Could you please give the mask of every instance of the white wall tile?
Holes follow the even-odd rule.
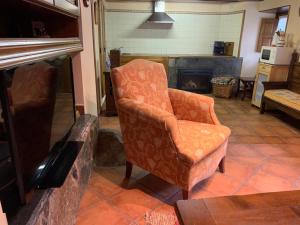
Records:
[[[108,49],[123,47],[122,52],[127,53],[158,54],[212,54],[214,41],[219,40],[235,42],[235,54],[237,54],[241,28],[242,24],[242,14],[218,15],[184,14],[169,14],[175,21],[171,29],[159,29],[155,28],[151,29],[144,29],[144,23],[151,13],[113,12],[106,12],[106,25],[107,45]]]

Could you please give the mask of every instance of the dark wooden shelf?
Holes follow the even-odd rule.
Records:
[[[18,47],[27,46],[25,47],[32,46],[42,46],[55,45],[74,44],[80,43],[80,39],[77,37],[73,37],[69,38],[0,38],[0,48],[11,47]]]
[[[39,38],[37,39],[0,39],[0,69],[6,68],[22,64],[53,57],[64,54],[72,53],[81,51],[83,48],[82,44],[79,38],[47,38],[43,39]]]
[[[7,1],[0,1],[0,38],[35,38],[40,36],[44,37],[48,36],[52,38],[62,38],[79,37],[78,18],[80,11],[79,7],[72,4],[65,0],[56,0],[57,5],[49,6],[49,3],[42,3],[46,1],[38,0],[11,0]]]

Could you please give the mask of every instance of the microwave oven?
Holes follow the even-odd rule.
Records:
[[[289,65],[291,61],[292,57],[292,52],[293,54],[294,49],[289,47],[279,47],[263,46],[261,52],[260,58],[260,62],[261,62],[274,65]]]

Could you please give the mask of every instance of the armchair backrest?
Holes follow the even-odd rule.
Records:
[[[41,63],[37,63],[20,67],[15,70],[12,82],[11,88],[11,92],[12,102],[18,104],[18,103],[34,101],[40,100],[42,99],[54,101],[55,97],[57,81],[57,73],[55,67],[43,62],[39,62]]]
[[[120,99],[125,98],[131,99],[141,103],[145,103],[172,113],[173,113],[171,102],[169,98],[168,91],[168,86],[166,73],[163,65],[159,63],[154,62],[141,59],[137,59],[130,62],[123,66],[113,69],[111,77],[113,85],[116,102]]]

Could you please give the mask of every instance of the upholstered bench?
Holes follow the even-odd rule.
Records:
[[[264,95],[265,97],[270,99],[276,102],[286,106],[292,109],[296,110],[300,112],[300,94],[297,93],[289,90],[287,89],[277,89],[273,90],[267,90]]]
[[[265,111],[266,105],[274,107],[298,119],[300,119],[300,93],[298,93],[292,90],[288,89],[287,88],[288,84],[284,82],[262,82],[264,83],[265,91],[263,97],[261,107],[261,111],[262,115]]]
[[[264,113],[266,105],[269,105],[278,109],[300,120],[300,67],[299,58],[298,54],[294,53],[292,62],[290,68],[289,77],[287,82],[263,82],[264,88],[264,93],[261,106],[261,113]]]

